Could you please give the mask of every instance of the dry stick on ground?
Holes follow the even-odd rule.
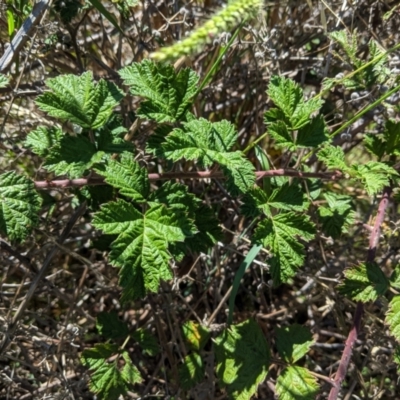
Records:
[[[59,250],[59,247],[55,245],[48,254],[44,262],[42,267],[32,282],[29,290],[26,296],[20,305],[9,326],[0,345],[0,354],[4,352],[11,341],[11,338],[15,332],[19,320],[24,312],[35,292],[39,283],[44,276],[52,260]],[[77,220],[82,216],[86,209],[86,201],[79,206],[66,225],[58,241],[61,245],[66,240]]]
[[[357,304],[352,327],[347,338],[345,346],[335,378],[334,383],[329,395],[328,400],[336,400],[339,394],[343,380],[345,379],[353,348],[357,340],[360,330],[363,311],[363,304],[361,302]],[[373,229],[370,236],[369,245],[366,261],[370,263],[374,261],[377,247],[380,235],[381,226],[384,220],[385,212],[389,202],[390,195],[392,191],[391,187],[386,187],[383,191],[383,195],[379,205]]]

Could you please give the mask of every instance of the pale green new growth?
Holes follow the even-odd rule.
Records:
[[[215,353],[217,364],[217,373],[220,383],[225,386],[230,399],[235,400],[250,400],[256,392],[258,387],[265,379],[268,372],[270,357],[270,352],[269,347],[263,332],[256,322],[252,320],[248,320],[240,324],[232,326],[224,331],[215,340]]]
[[[290,366],[283,370],[279,376],[276,383],[276,391],[279,396],[279,400],[315,400],[315,396],[318,394],[319,386],[316,377],[313,375],[305,368],[297,366]]]
[[[6,235],[12,240],[23,240],[38,223],[38,214],[41,204],[41,199],[35,189],[33,182],[26,177],[17,175],[13,170],[0,175],[0,231]]]
[[[226,6],[213,16],[203,25],[195,30],[186,38],[169,47],[162,48],[150,55],[154,59],[161,61],[166,60],[172,60],[185,55],[188,56],[201,50],[206,45],[214,40],[221,32],[229,31],[237,24],[255,15],[262,5],[262,0],[231,0]]]

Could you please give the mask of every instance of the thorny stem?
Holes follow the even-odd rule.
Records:
[[[357,305],[353,320],[353,324],[346,341],[345,347],[341,359],[333,384],[332,388],[329,394],[328,400],[336,400],[340,391],[342,383],[345,378],[352,353],[352,349],[356,342],[361,328],[361,323],[363,312],[363,303],[359,302]],[[377,247],[380,235],[380,231],[384,218],[386,209],[388,205],[390,195],[392,190],[390,187],[386,187],[383,192],[383,195],[379,205],[374,225],[370,236],[368,252],[366,261],[369,263],[373,262],[375,257]]]
[[[295,177],[304,179],[311,178],[317,178],[329,180],[338,180],[344,176],[340,171],[332,172],[303,172],[291,169],[275,169],[277,170],[257,171],[255,173],[257,179],[268,177],[283,176]],[[148,179],[151,181],[177,179],[224,179],[225,177],[221,171],[216,171],[212,170],[210,171],[178,172],[152,173],[148,174]],[[36,189],[64,188],[70,187],[80,187],[88,185],[92,186],[97,185],[102,185],[106,184],[104,178],[100,177],[90,177],[88,178],[66,179],[47,181],[35,181],[34,184]]]

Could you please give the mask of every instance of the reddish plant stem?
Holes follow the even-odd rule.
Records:
[[[357,305],[354,315],[353,324],[346,341],[345,346],[338,369],[336,373],[332,388],[329,394],[328,400],[336,400],[339,394],[343,380],[345,379],[349,363],[351,358],[353,346],[355,345],[361,328],[361,323],[363,312],[363,303],[359,302]],[[381,226],[384,220],[385,213],[388,205],[392,189],[390,187],[386,187],[383,191],[382,199],[380,201],[374,225],[370,235],[369,246],[366,260],[369,264],[374,261],[377,247],[380,235]]]
[[[309,178],[317,178],[331,180],[337,180],[343,177],[342,172],[326,172],[320,173],[304,172],[288,169],[276,169],[278,170],[259,171],[255,171],[256,179],[267,177],[282,176],[296,177],[304,179]],[[152,173],[148,174],[149,181],[180,179],[224,179],[225,177],[221,171],[196,171],[192,172],[180,172]],[[67,179],[47,181],[34,181],[36,189],[66,188],[69,187],[80,187],[88,185],[104,185],[106,183],[102,177],[93,177],[91,178]]]

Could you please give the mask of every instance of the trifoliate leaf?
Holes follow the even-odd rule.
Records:
[[[10,171],[0,175],[0,231],[9,237],[10,240],[23,240],[38,223],[38,215],[41,204],[41,198],[36,191],[33,182],[24,176],[20,176],[13,171]]]
[[[130,86],[130,90],[132,94],[145,98],[136,113],[140,117],[154,120],[159,123],[166,122],[175,122],[183,119],[185,114],[188,110],[191,99],[196,92],[199,78],[193,70],[189,69],[182,69],[178,72],[175,71],[172,65],[156,63],[146,60],[140,63],[134,63],[130,66],[126,67],[119,72],[126,85]]]
[[[116,345],[106,344],[98,344],[93,348],[84,350],[81,357],[81,361],[83,365],[91,370],[91,379],[89,384],[91,391],[97,394],[99,399],[110,400],[117,400],[122,395],[126,395],[132,384],[141,382],[142,379],[138,370],[133,364],[127,351],[120,351]],[[121,357],[125,363],[122,368],[118,362]],[[118,355],[113,361],[109,361],[110,357]]]
[[[379,266],[375,263],[365,263],[348,269],[344,271],[345,278],[343,282],[339,287],[339,291],[353,300],[363,302],[363,303],[376,300],[379,296],[384,294],[389,287],[389,281]]]
[[[127,324],[119,319],[117,314],[114,312],[102,312],[97,315],[96,321],[96,327],[101,335],[108,339],[114,339],[126,337],[128,335],[129,331]]]
[[[229,151],[234,144],[237,138],[237,134],[233,126],[229,122],[224,120],[216,123],[212,123],[202,118],[184,124],[184,129],[175,128],[166,138],[166,140],[162,145],[163,153],[166,158],[173,161],[177,161],[183,158],[187,160],[197,160],[201,166],[208,167],[215,163],[220,164],[222,170],[227,177],[227,185],[232,194],[236,194],[247,191],[255,182],[254,167],[243,155],[240,151]]]
[[[5,75],[1,74],[0,75],[0,88],[6,87],[8,85],[9,81],[9,80]]]
[[[385,323],[389,325],[389,327],[391,334],[395,337],[397,341],[400,341],[400,295],[398,295],[393,297],[389,304],[389,309],[386,315],[385,322]]]
[[[154,335],[150,333],[147,329],[140,328],[134,331],[131,335],[133,339],[137,341],[139,345],[141,350],[146,354],[150,356],[155,356],[160,353],[160,348],[157,340]]]
[[[257,216],[261,210],[265,215],[270,216],[271,212],[270,207],[280,210],[281,209],[285,210],[302,211],[308,207],[309,203],[300,186],[297,182],[290,184],[288,182],[273,190],[270,196],[267,196],[265,192],[258,187],[251,188],[244,196],[243,199],[244,204],[242,207],[242,211],[245,215],[252,216]]]
[[[217,365],[217,373],[220,383],[225,386],[230,399],[241,400],[248,400],[256,393],[258,385],[264,381],[268,372],[270,356],[270,352],[268,344],[261,329],[255,321],[248,320],[240,324],[232,326],[224,331],[215,340],[215,350]]]
[[[60,142],[61,138],[63,137],[63,133],[61,129],[57,127],[39,127],[28,134],[24,143],[26,147],[31,148],[33,152],[42,157],[46,157],[50,152],[51,148]]]
[[[105,177],[105,181],[114,187],[118,189],[121,194],[131,198],[137,202],[144,202],[149,194],[150,186],[146,169],[140,167],[138,163],[133,160],[133,155],[126,152],[122,154],[120,161],[109,159],[104,170],[96,170],[99,174]]]
[[[276,391],[279,396],[279,400],[314,400],[319,390],[319,386],[316,378],[305,368],[297,366],[289,366],[288,368],[284,369],[277,379],[276,386]]]
[[[295,324],[288,327],[276,328],[276,343],[278,351],[283,360],[288,363],[292,364],[296,362],[300,359],[307,353],[314,342],[310,330],[298,324]]]
[[[355,217],[355,213],[352,208],[351,201],[351,197],[343,195],[339,195],[332,192],[328,192],[323,195],[327,201],[329,207],[321,206],[318,207],[319,219],[322,224],[322,228],[325,233],[335,239],[343,233],[347,232],[349,227],[354,223]]]
[[[281,76],[273,76],[268,87],[267,94],[275,104],[278,107],[282,110],[286,117],[290,122],[290,128],[293,130],[299,129],[309,123],[311,114],[319,110],[323,102],[321,99],[311,99],[307,101],[304,101],[303,96],[303,92],[299,85],[292,80]],[[271,117],[271,114],[268,114],[267,119]]]
[[[80,76],[72,75],[63,75],[50,79],[46,81],[47,86],[52,90],[41,95],[37,98],[36,102],[43,111],[47,112],[50,116],[58,118],[63,121],[68,121],[76,124],[84,128],[96,129],[105,124],[111,115],[114,108],[124,96],[116,85],[102,79],[95,85],[91,71],[87,71]]]
[[[44,167],[49,171],[55,172],[56,175],[67,175],[71,178],[77,178],[82,176],[86,170],[90,169],[95,164],[99,162],[104,154],[103,152],[98,152],[95,145],[83,136],[71,136],[63,136],[57,145],[52,148],[45,162]]]
[[[184,359],[184,364],[180,365],[178,370],[180,387],[184,390],[188,390],[192,388],[204,378],[205,370],[205,366],[203,362],[202,357],[196,351],[187,355]]]
[[[276,286],[287,280],[296,274],[297,269],[303,264],[304,258],[304,246],[297,238],[301,238],[306,241],[311,240],[314,236],[315,229],[308,216],[299,215],[292,212],[278,214],[272,218],[268,218],[260,222],[254,233],[253,238],[254,242],[258,243],[262,243],[264,247],[268,247],[272,254],[272,258],[267,261],[271,267],[270,271],[272,276],[274,285]]]
[[[168,248],[169,244],[179,241],[183,241],[187,236],[191,236],[195,231],[195,227],[180,213],[174,213],[174,210],[169,210],[163,205],[149,202],[149,207],[143,215],[133,205],[122,200],[117,201],[103,206],[100,211],[95,214],[92,224],[106,234],[118,234],[118,238],[112,243],[112,250],[109,256],[112,264],[121,268],[120,275],[120,283],[124,290],[122,300],[128,300],[143,297],[147,291],[156,292],[161,280],[168,280],[173,277],[168,263],[171,258]]]
[[[350,170],[346,163],[345,159],[345,155],[343,150],[341,147],[329,145],[325,145],[317,154],[318,159],[323,162],[324,162],[326,166],[330,169],[338,170],[344,172]]]
[[[399,174],[391,167],[386,164],[379,162],[370,161],[370,162],[363,164],[356,165],[352,165],[352,170],[355,178],[360,179],[364,185],[368,195],[372,196],[383,189],[384,187],[389,185],[391,179]]]
[[[211,334],[209,330],[205,327],[196,322],[192,321],[187,321],[182,327],[183,336],[188,344],[191,350],[199,351],[203,349],[204,346],[210,337]]]

